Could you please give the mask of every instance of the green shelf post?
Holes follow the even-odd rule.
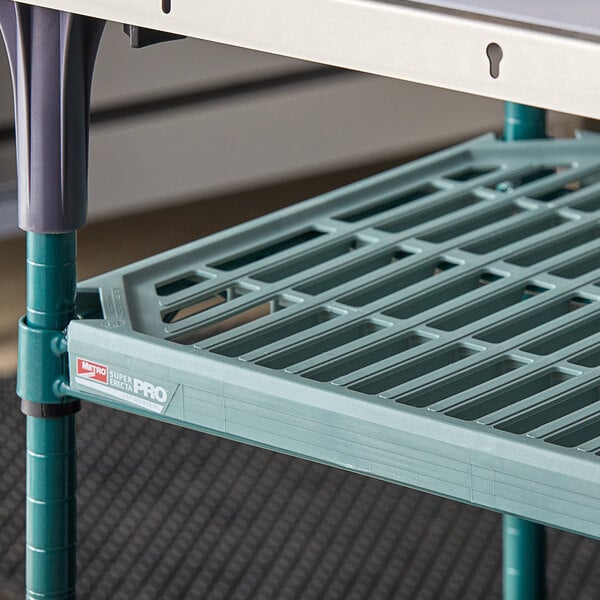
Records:
[[[508,141],[513,141],[546,138],[546,110],[510,102],[505,102],[504,125],[504,138]]]
[[[505,600],[542,600],[546,597],[545,590],[545,530],[544,526],[510,515],[503,515],[503,594]],[[546,110],[510,102],[505,102],[504,138],[509,141],[546,138]]]
[[[63,331],[74,316],[76,280],[76,233],[48,234],[27,233],[27,314],[20,327],[20,364],[18,386],[27,420],[26,541],[26,578],[28,599],[68,600],[76,597],[76,527],[77,517],[76,494],[76,454],[75,413],[79,408],[79,402],[68,398],[61,398],[57,392],[64,373],[65,353]]]
[[[5,0],[0,0],[0,28],[6,47],[13,80],[17,145],[19,226],[27,232],[27,314],[19,323],[19,355],[17,391],[22,400],[21,409],[27,417],[26,600],[73,600],[76,596],[76,453],[75,415],[81,402],[62,393],[62,387],[67,381],[68,363],[65,331],[75,314],[76,272],[76,230],[85,224],[87,207],[88,127],[92,72],[104,25],[100,20]]]
[[[540,525],[514,516],[503,515],[503,576],[504,596],[505,600],[542,600],[545,596],[545,528]]]

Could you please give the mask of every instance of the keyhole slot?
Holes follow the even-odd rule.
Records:
[[[490,69],[490,76],[495,79],[499,78],[500,70],[500,63],[503,57],[503,52],[501,46],[496,43],[491,43],[487,46],[486,53],[489,61]]]
[[[169,14],[171,11],[171,0],[162,0],[162,12],[165,14]]]

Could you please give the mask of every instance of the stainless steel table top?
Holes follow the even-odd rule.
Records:
[[[525,27],[534,26],[546,28],[574,35],[583,35],[600,38],[600,4],[595,0],[407,0],[387,0],[392,3],[401,4],[426,5],[453,11],[459,11],[464,14],[477,15],[499,19],[519,24]]]
[[[186,35],[337,66],[596,118],[600,118],[600,5],[594,0],[420,0],[416,2],[400,0],[222,0],[215,2],[199,0],[25,0],[25,2]],[[489,44],[499,45],[502,57],[496,78],[490,75]]]

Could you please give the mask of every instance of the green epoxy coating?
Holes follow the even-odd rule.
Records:
[[[27,599],[70,600],[76,598],[76,469],[75,416],[50,419],[27,417],[27,493],[26,516],[26,563]]]
[[[503,518],[503,592],[505,600],[542,600],[546,597],[545,590],[545,527],[520,518],[506,515]]]
[[[514,141],[530,139],[541,139],[546,137],[546,111],[542,109],[537,108],[510,102],[505,102],[504,132],[504,138],[508,141]]]
[[[30,326],[44,329],[63,330],[73,317],[76,282],[76,234],[43,234],[27,233],[27,321]]]
[[[27,501],[26,524],[26,599],[31,600],[73,600],[76,595],[76,473],[75,416],[42,419],[27,416]],[[27,326],[37,331],[44,330],[59,335],[74,316],[76,241],[75,233],[65,234],[40,234],[28,233],[27,238]],[[57,371],[56,363],[57,357],[43,345],[39,346],[23,334],[22,342],[27,351],[21,354],[20,379],[27,376],[28,380],[18,387],[34,392],[26,399],[32,402],[57,402],[61,399],[51,397],[47,381],[32,382],[31,378],[41,378]],[[34,369],[30,363],[36,362],[41,363]]]
[[[545,596],[545,527],[514,516],[503,515],[503,594],[505,600],[543,600]],[[504,136],[507,141],[546,138],[546,110],[508,102],[505,105],[505,121]]]

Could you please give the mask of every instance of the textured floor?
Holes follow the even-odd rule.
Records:
[[[500,597],[500,519],[498,515],[354,474],[89,405],[79,415],[79,565],[79,597],[84,600],[271,599],[283,600],[434,599],[486,600]],[[0,381],[0,401],[5,408],[0,427],[0,600],[21,598],[23,585],[24,419],[19,412],[12,380]],[[551,599],[596,600],[600,597],[600,542],[552,530],[548,537],[548,580]]]

